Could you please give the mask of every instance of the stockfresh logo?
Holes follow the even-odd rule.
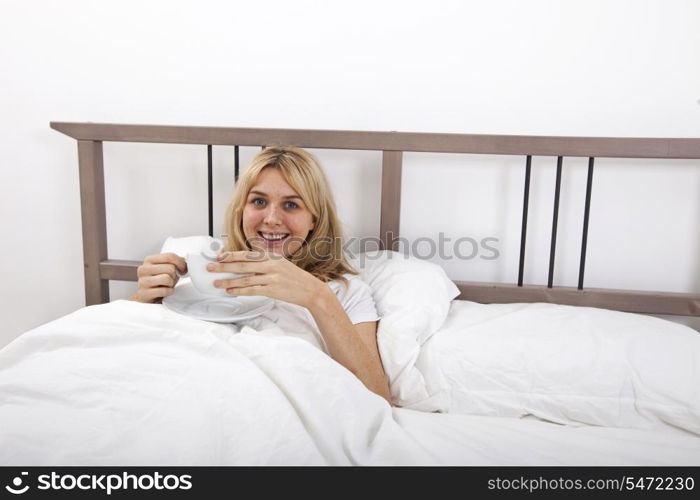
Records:
[[[19,495],[23,494],[29,490],[29,485],[24,483],[25,476],[28,476],[28,472],[21,472],[20,476],[17,476],[13,478],[10,485],[6,485],[5,489],[12,494]]]

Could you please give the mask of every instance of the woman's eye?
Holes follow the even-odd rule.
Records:
[[[251,199],[251,204],[258,207],[262,207],[266,205],[266,200],[265,200],[261,198],[257,198],[252,200]],[[299,208],[299,205],[294,202],[288,201],[284,203],[285,208],[290,209],[294,209]]]

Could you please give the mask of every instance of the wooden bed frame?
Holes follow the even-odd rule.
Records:
[[[700,138],[621,138],[521,136],[318,130],[137,125],[50,122],[51,127],[77,140],[79,164],[86,300],[86,305],[109,302],[108,280],[136,281],[136,269],[142,262],[110,259],[107,254],[107,246],[102,142],[107,141],[194,144],[207,145],[209,153],[210,191],[210,233],[211,229],[211,148],[215,145],[239,146],[292,145],[307,148],[315,148],[383,151],[380,236],[383,248],[388,248],[399,235],[401,191],[402,152],[425,152],[510,155],[523,155],[525,162],[525,175],[519,275],[516,284],[456,282],[461,292],[459,299],[485,303],[542,302],[606,308],[639,313],[700,316],[700,294],[598,289],[583,289],[589,211],[594,159],[601,157],[660,159],[700,159]],[[589,165],[578,288],[552,286],[554,263],[562,160],[564,156],[589,157]],[[526,235],[531,156],[552,156],[558,158],[548,282],[547,287],[522,284]]]

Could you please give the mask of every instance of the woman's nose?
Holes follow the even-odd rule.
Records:
[[[270,204],[267,208],[264,218],[264,223],[271,225],[276,225],[282,223],[278,213],[278,209],[274,205]]]

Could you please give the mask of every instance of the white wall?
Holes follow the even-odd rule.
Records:
[[[550,135],[700,137],[700,3],[693,1],[416,1],[296,2],[136,1],[29,1],[0,3],[0,120],[2,187],[0,227],[3,237],[0,346],[27,330],[83,306],[82,258],[76,141],[49,129],[49,120],[127,123]],[[681,162],[599,161],[596,168],[587,272],[587,285],[700,292],[700,167],[679,168]],[[500,258],[494,261],[443,262],[453,279],[516,279],[523,159],[406,154],[401,228],[405,237],[436,236],[441,229],[451,236],[498,237]],[[206,153],[202,147],[107,143],[105,147],[109,250],[112,258],[138,259],[157,250],[166,236],[206,233]],[[319,152],[332,180],[349,235],[374,236],[378,232],[379,152]],[[565,159],[555,285],[576,283],[586,160]],[[535,157],[526,282],[545,283],[555,159]],[[217,208],[220,213],[230,192],[232,148],[216,149]],[[132,291],[133,283],[113,283],[113,298],[124,297]],[[244,147],[243,156],[248,159],[256,150]]]

